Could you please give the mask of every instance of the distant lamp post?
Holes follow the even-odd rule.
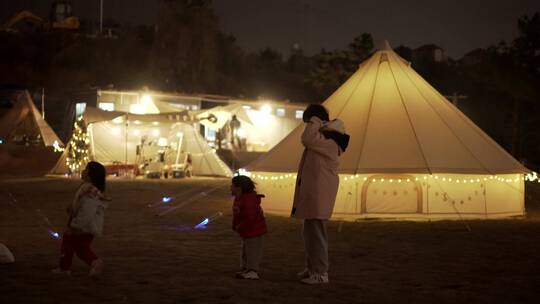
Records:
[[[100,35],[104,34],[103,33],[103,0],[100,0]]]

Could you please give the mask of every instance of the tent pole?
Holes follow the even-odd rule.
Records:
[[[126,172],[126,176],[127,174],[128,156],[128,123],[129,115],[130,114],[126,113],[125,131],[125,158]]]
[[[42,118],[45,119],[45,111],[44,98],[45,94],[44,91],[44,87],[42,87],[41,102],[41,106]]]
[[[183,134],[182,132],[180,136],[178,136],[177,153],[175,163],[175,165],[178,165],[180,155],[180,151],[182,143],[183,138]]]

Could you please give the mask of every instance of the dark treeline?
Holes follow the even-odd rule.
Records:
[[[113,86],[119,89],[139,89],[145,86],[158,90],[192,93],[218,94],[249,98],[270,98],[306,102],[321,102],[343,83],[375,49],[372,35],[360,32],[344,50],[322,50],[314,55],[307,56],[301,48],[293,48],[287,57],[270,47],[254,52],[247,52],[239,47],[234,37],[221,31],[209,1],[177,0],[162,0],[156,26],[123,26],[115,38],[91,37],[80,32],[42,31],[0,32],[0,84],[34,88],[80,88]],[[398,46],[395,51],[410,62],[422,76],[444,95],[457,94],[468,96],[458,104],[462,110],[517,158],[533,165],[540,165],[540,19],[537,13],[531,16],[524,16],[517,21],[518,35],[513,41],[502,41],[484,49],[472,50],[461,58],[438,61],[412,55],[415,51],[406,46]]]

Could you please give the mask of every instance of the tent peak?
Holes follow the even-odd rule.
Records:
[[[388,40],[384,39],[380,45],[379,50],[387,50],[385,51],[391,50],[389,51],[393,50],[388,41]]]

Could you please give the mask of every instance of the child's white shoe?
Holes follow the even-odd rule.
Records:
[[[94,277],[99,276],[102,272],[104,267],[104,263],[101,259],[97,259],[92,262],[91,267],[89,274],[90,277]]]
[[[242,273],[237,274],[236,277],[240,279],[244,279],[257,280],[259,279],[259,277],[256,271],[250,270],[249,270]]]
[[[326,272],[322,274],[315,273],[311,273],[310,276],[301,280],[302,283],[312,285],[321,284],[325,284],[329,283],[328,273]]]
[[[62,275],[70,276],[71,274],[72,273],[68,270],[62,270],[62,269],[58,267],[53,269],[52,268],[51,273],[55,274]]]

